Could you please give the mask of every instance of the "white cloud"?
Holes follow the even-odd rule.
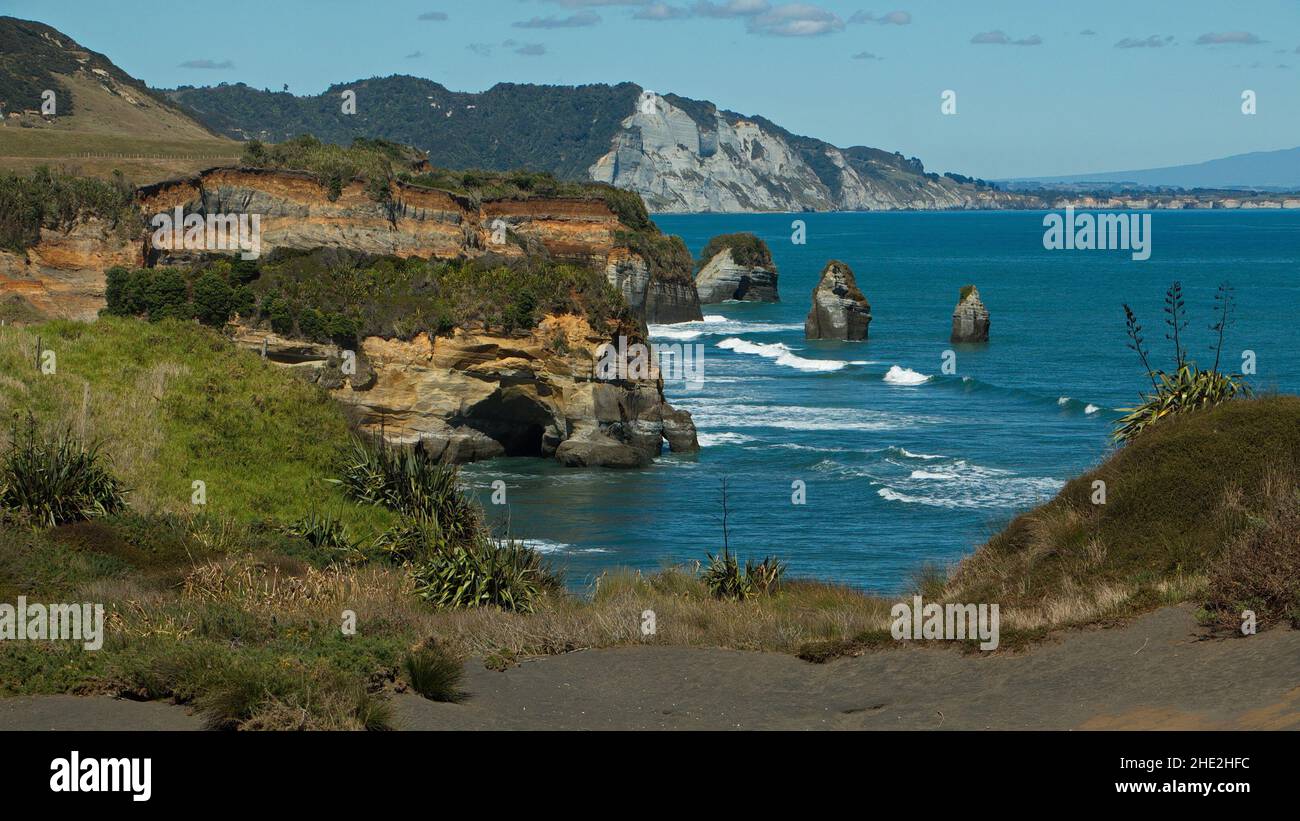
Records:
[[[1265,42],[1256,35],[1252,33],[1241,31],[1233,31],[1229,32],[1214,32],[1203,34],[1195,41],[1197,45],[1231,44],[1242,45],[1256,45]]]
[[[1131,38],[1127,37],[1122,39],[1116,43],[1115,47],[1124,49],[1135,48],[1158,48],[1163,47],[1172,43],[1175,38],[1171,35],[1165,36],[1151,35],[1146,38]]]
[[[698,0],[691,9],[692,13],[696,16],[704,17],[723,18],[746,17],[758,15],[769,11],[771,7],[767,0],[728,0],[724,3],[715,3],[708,0]]]
[[[534,17],[528,20],[515,22],[511,25],[516,28],[535,29],[549,29],[572,28],[592,26],[601,22],[601,18],[597,13],[589,11],[584,11],[565,17],[550,16],[546,17]]]
[[[196,59],[183,62],[178,66],[184,68],[210,70],[222,70],[233,69],[234,65],[232,61],[228,59],[218,61],[214,61],[210,59]]]
[[[832,12],[810,4],[800,3],[791,3],[777,6],[766,12],[751,18],[748,24],[749,33],[778,36],[796,37],[821,35],[843,30],[845,24],[842,19]]]
[[[654,2],[632,15],[636,19],[660,21],[685,18],[691,16],[690,10],[684,7],[673,6],[663,2]]]
[[[871,22],[883,25],[909,25],[912,21],[911,13],[904,11],[892,11],[878,16],[871,12],[859,11],[851,16],[848,22],[852,24]]]
[[[976,44],[1031,46],[1041,45],[1043,41],[1039,35],[1034,35],[1016,40],[1011,39],[1003,30],[992,30],[974,35],[970,42]]]

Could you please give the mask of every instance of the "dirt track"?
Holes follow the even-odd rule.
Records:
[[[1068,633],[1022,654],[964,655],[955,649],[911,648],[887,650],[816,666],[782,654],[655,646],[586,651],[528,661],[504,672],[490,672],[474,661],[467,666],[465,703],[441,705],[410,694],[395,698],[398,724],[405,729],[1143,729],[1300,729],[1300,631],[1281,628],[1247,639],[1200,640],[1189,607],[1160,610],[1121,628]],[[0,729],[192,729],[200,724],[182,708],[98,698],[43,697],[0,700]]]

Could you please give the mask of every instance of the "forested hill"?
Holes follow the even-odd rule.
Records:
[[[350,144],[354,137],[381,138],[419,147],[427,152],[432,165],[449,168],[528,169],[548,171],[566,179],[586,179],[589,167],[608,151],[621,122],[635,107],[640,90],[635,84],[568,86],[499,84],[482,93],[453,92],[432,80],[398,75],[333,86],[320,95],[299,97],[287,92],[254,89],[242,83],[198,88],[185,86],[164,92],[216,132],[236,138],[279,142],[307,132],[326,142]],[[356,114],[343,114],[343,91],[356,92]]]

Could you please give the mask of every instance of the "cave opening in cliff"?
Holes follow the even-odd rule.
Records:
[[[498,390],[468,409],[460,421],[465,425],[481,432],[501,444],[507,456],[543,456],[543,442],[545,430],[555,419],[549,406],[525,388],[507,387]]]

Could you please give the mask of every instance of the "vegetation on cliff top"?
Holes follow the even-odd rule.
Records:
[[[235,316],[285,336],[355,347],[358,339],[370,336],[409,339],[421,333],[445,336],[456,327],[506,333],[530,330],[546,315],[567,313],[582,316],[594,327],[631,319],[625,303],[600,270],[544,260],[425,260],[420,258],[372,257],[330,248],[304,252],[281,249],[256,262],[217,258],[193,268],[111,269],[107,277],[106,315],[193,319],[218,327]]]
[[[704,246],[697,262],[697,270],[703,268],[718,254],[725,250],[730,249],[734,263],[742,266],[772,268],[774,264],[769,248],[762,239],[748,231],[715,236]]]
[[[0,173],[0,248],[20,253],[39,242],[41,228],[67,231],[80,219],[91,217],[102,220],[124,240],[136,235],[144,229],[143,220],[134,206],[134,188],[118,175],[112,182],[55,171],[43,166],[26,175],[7,172]]]

